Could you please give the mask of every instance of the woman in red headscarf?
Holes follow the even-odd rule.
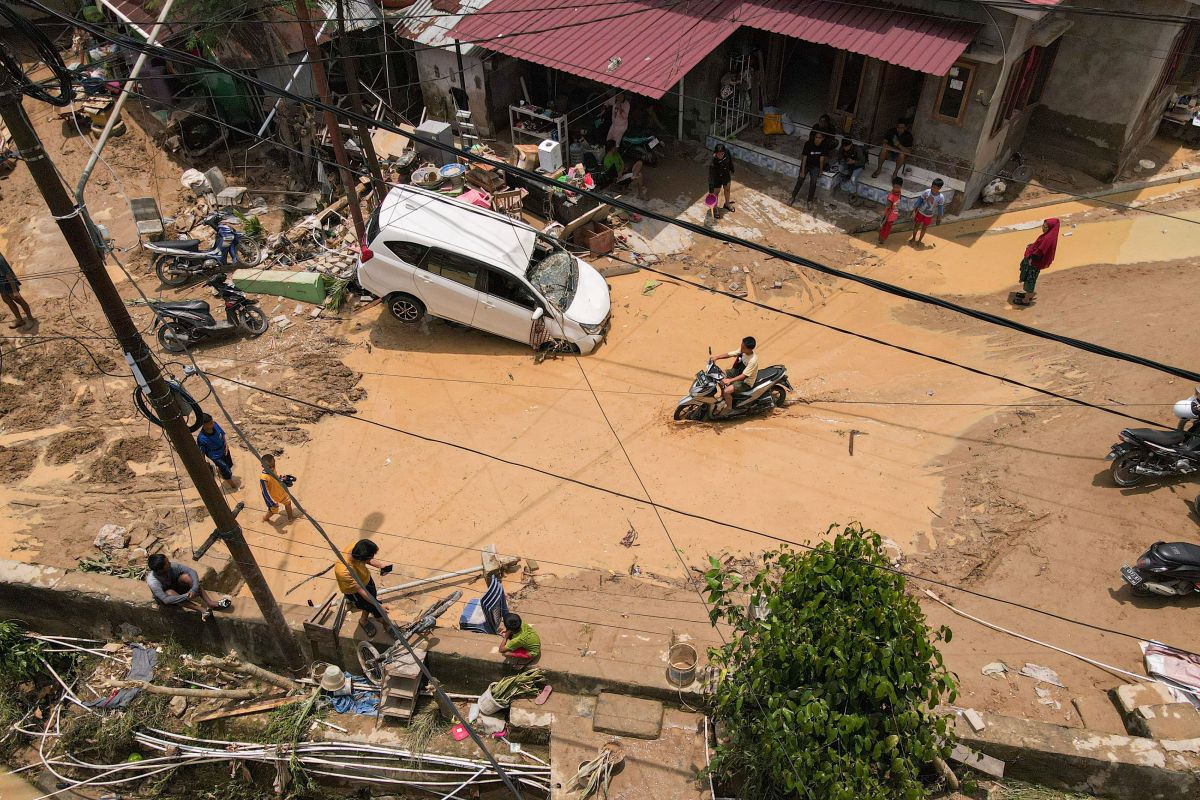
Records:
[[[1055,258],[1060,222],[1057,218],[1050,218],[1043,221],[1041,235],[1026,248],[1023,260],[1021,260],[1019,277],[1023,285],[1024,297],[1018,297],[1018,303],[1028,305],[1035,297],[1035,287],[1040,271],[1050,266]]]

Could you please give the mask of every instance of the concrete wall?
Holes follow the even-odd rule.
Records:
[[[454,49],[431,48],[416,44],[414,53],[428,118],[449,122],[453,120],[454,108],[449,89],[453,87],[464,88],[467,94],[473,120],[482,136],[494,137],[499,123],[488,112],[487,76],[480,58],[483,52],[476,47],[462,57],[463,72],[459,75],[458,58]]]

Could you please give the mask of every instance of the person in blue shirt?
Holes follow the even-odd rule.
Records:
[[[923,246],[925,233],[931,223],[940,225],[944,214],[946,198],[941,192],[944,183],[941,178],[935,178],[932,182],[930,188],[923,191],[917,198],[913,207],[914,217],[914,228],[908,244],[915,246]]]
[[[233,460],[228,448],[225,432],[207,413],[201,416],[202,427],[197,436],[197,443],[200,449],[215,465],[225,485],[230,488],[237,488],[237,482],[233,475]]]

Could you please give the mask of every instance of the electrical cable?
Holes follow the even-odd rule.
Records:
[[[644,505],[651,505],[681,516],[807,550],[814,550],[815,546],[734,523],[718,520],[707,515],[652,501],[534,465],[524,463],[462,444],[415,432],[357,414],[344,411],[214,373],[207,372],[197,366],[196,371],[205,378],[216,378],[257,393],[264,394],[396,433],[428,443],[447,447],[492,461],[538,474],[548,478]],[[974,596],[1098,631],[1140,641],[1146,637],[1080,620],[1013,600],[991,595],[963,586],[899,569],[878,567],[910,579],[961,592]],[[381,531],[356,528],[374,534],[411,538],[398,534],[387,534]],[[865,566],[878,566],[864,561]]]
[[[8,5],[0,5],[0,15],[32,45],[42,61],[54,74],[59,90],[57,94],[52,94],[36,83],[29,80],[19,62],[8,52],[7,48],[0,47],[0,66],[8,72],[21,93],[54,106],[66,106],[73,98],[72,77],[55,46],[40,29]]]

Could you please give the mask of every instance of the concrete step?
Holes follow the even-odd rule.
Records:
[[[661,733],[663,717],[663,704],[657,701],[641,699],[608,692],[600,692],[593,715],[592,728],[594,732],[650,740],[657,739]]]

